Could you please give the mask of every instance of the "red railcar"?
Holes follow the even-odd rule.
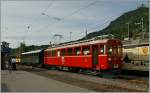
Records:
[[[97,40],[93,41],[85,42],[69,45],[62,46],[56,47],[51,47],[46,49],[44,53],[44,64],[46,65],[58,67],[79,68],[77,69],[87,69],[99,71],[103,70],[120,69],[122,65],[122,59],[121,61],[122,55],[122,44],[120,40],[116,39],[106,39],[102,40]]]

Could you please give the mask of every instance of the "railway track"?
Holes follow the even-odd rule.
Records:
[[[98,92],[147,92],[148,90],[148,84],[149,86],[148,80],[147,78],[139,79],[134,77],[122,76],[118,77],[120,78],[111,79],[101,78],[97,76],[93,76],[89,75],[75,73],[63,71],[51,70],[49,70],[41,68],[33,68],[29,66],[25,66],[19,65],[17,66],[18,70],[22,70],[26,71],[39,75],[49,78],[66,83],[76,86],[77,86],[91,90]]]
[[[142,84],[147,84],[148,85],[149,84],[148,79],[148,77],[141,77],[137,78],[137,76],[129,76],[125,75],[121,75],[117,78],[116,79],[126,80],[125,81],[133,83]]]

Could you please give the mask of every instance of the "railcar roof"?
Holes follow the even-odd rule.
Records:
[[[76,47],[86,45],[91,45],[101,43],[106,43],[110,40],[118,40],[116,39],[104,39],[102,40],[96,40],[88,42],[86,42],[75,44],[62,46],[54,47],[55,48],[51,47],[48,48],[44,51],[54,50],[59,49],[67,48],[71,47],[69,48],[74,47]]]
[[[27,54],[38,53],[42,51],[40,50],[36,50],[32,51],[21,53],[21,55]]]

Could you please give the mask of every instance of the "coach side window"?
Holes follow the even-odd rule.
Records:
[[[100,54],[104,54],[104,45],[100,45]]]
[[[79,47],[77,48],[75,48],[75,55],[80,55],[81,53],[81,48]]]
[[[89,46],[87,47],[83,47],[83,55],[90,55],[90,47]]]

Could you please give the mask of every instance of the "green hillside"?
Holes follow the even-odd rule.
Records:
[[[149,37],[147,33],[149,32],[149,8],[142,6],[143,7],[139,7],[138,9],[125,13],[119,17],[115,20],[110,23],[108,27],[107,27],[102,30],[94,32],[88,34],[87,37],[89,39],[93,37],[102,35],[107,34],[113,34],[115,37],[116,38],[122,39],[128,36],[128,27],[127,23],[130,23],[129,27],[130,29],[130,35],[132,35],[134,39],[141,36],[140,33],[141,35],[141,25],[137,24],[139,25],[134,24],[137,23],[141,22],[142,17],[143,19],[143,26],[145,33],[146,31],[145,37]],[[82,38],[82,39],[86,39],[84,38],[86,37]]]

